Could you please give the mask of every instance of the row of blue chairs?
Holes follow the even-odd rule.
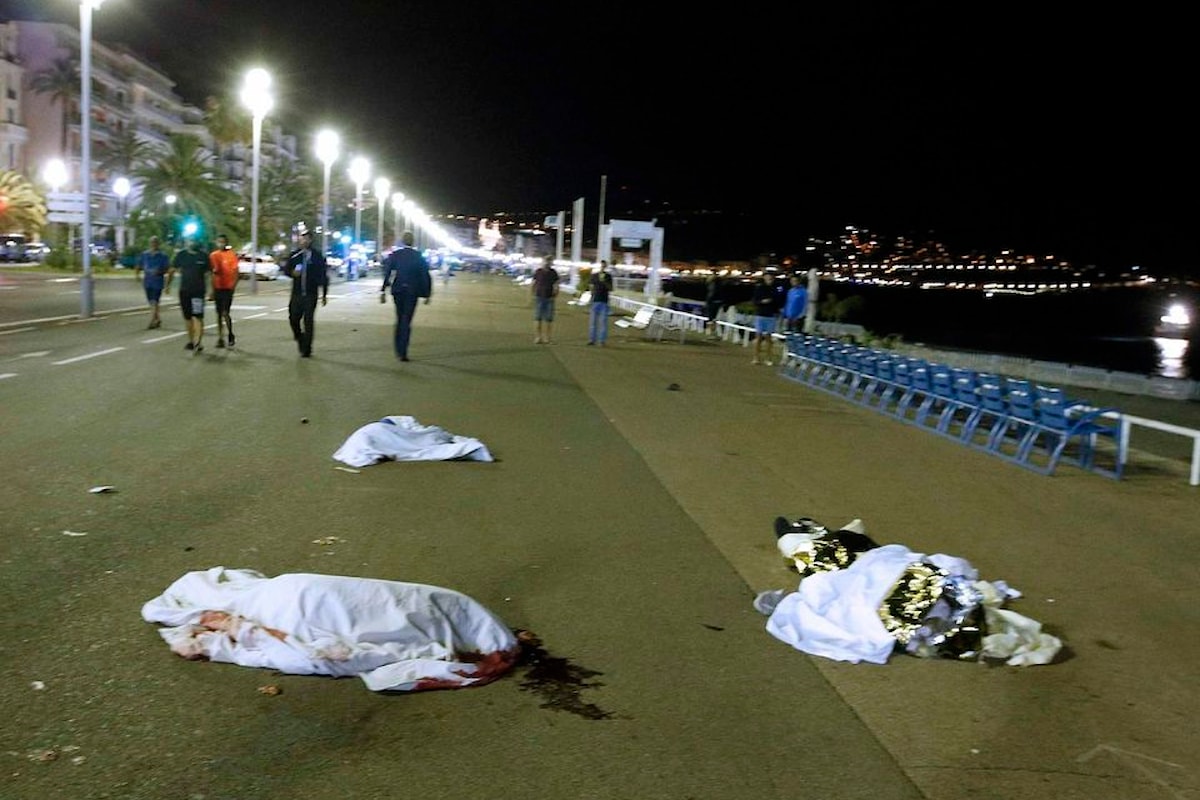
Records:
[[[786,354],[780,370],[783,376],[860,404],[908,423],[1046,475],[1052,473],[1062,462],[1118,480],[1122,476],[1125,458],[1119,411],[1114,408],[1099,408],[1082,399],[1069,396],[1062,388],[1037,384],[1023,379],[960,368],[810,334],[789,334],[786,338]]]

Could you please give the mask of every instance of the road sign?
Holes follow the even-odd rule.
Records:
[[[83,214],[85,209],[83,192],[48,192],[47,197],[47,210],[52,213]]]

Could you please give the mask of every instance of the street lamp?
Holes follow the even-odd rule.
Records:
[[[92,316],[94,305],[94,288],[91,264],[91,215],[90,180],[91,176],[90,129],[92,12],[101,5],[102,0],[82,0],[80,7],[81,79],[81,186],[83,198],[82,250],[81,317],[86,318]]]
[[[382,264],[383,234],[383,222],[384,210],[387,200],[387,194],[390,189],[390,180],[382,176],[375,179],[373,187],[377,202],[378,231],[377,236],[377,258]]]
[[[339,137],[337,133],[328,129],[318,132],[316,140],[316,153],[319,160],[324,164],[324,182],[321,219],[322,237],[322,252],[328,253],[328,245],[330,174],[332,165],[339,155]]]
[[[47,162],[43,169],[43,178],[50,188],[52,193],[57,194],[66,183],[69,177],[66,164],[62,159],[54,158]],[[67,223],[68,253],[71,252],[70,229],[71,224]]]
[[[400,238],[401,230],[401,212],[405,197],[402,192],[394,192],[391,197],[391,201],[394,218],[393,222],[394,232],[394,240],[398,242]]]
[[[124,252],[125,224],[126,215],[125,208],[125,201],[131,189],[131,184],[127,177],[119,177],[114,181],[112,189],[114,193],[118,198],[118,221],[116,243],[117,254],[119,259]]]
[[[260,156],[263,119],[273,106],[273,99],[269,92],[271,76],[263,68],[255,68],[248,71],[245,77],[241,97],[242,102],[252,113],[252,139],[253,155],[252,178],[251,219],[251,245],[250,254],[251,264],[255,263],[258,251],[258,212]],[[252,274],[251,287],[252,294],[257,294],[257,282]]]
[[[361,219],[363,187],[369,176],[370,165],[366,158],[359,156],[350,163],[349,176],[356,186],[355,205],[355,221],[354,244],[361,244]],[[352,277],[354,264],[351,259],[347,264],[346,276],[349,281]]]

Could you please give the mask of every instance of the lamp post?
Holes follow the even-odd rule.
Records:
[[[391,201],[393,213],[394,240],[399,241],[401,232],[401,212],[405,197],[402,192],[394,192],[391,197]]]
[[[118,221],[116,241],[116,246],[118,259],[122,256],[125,246],[125,222],[126,218],[125,201],[131,189],[130,181],[124,177],[118,177],[113,184],[113,191],[118,199]]]
[[[361,245],[361,224],[362,196],[363,188],[369,176],[370,165],[366,158],[359,156],[350,163],[349,176],[356,186],[355,205],[355,222],[354,245]],[[352,280],[354,269],[353,259],[350,259],[347,265],[346,276],[348,280]]]
[[[102,0],[82,0],[80,7],[81,79],[80,109],[81,113],[81,186],[83,198],[82,251],[81,317],[91,317],[94,307],[94,285],[91,264],[91,240],[90,182],[91,175],[90,128],[91,62],[91,46],[92,12],[101,5]]]
[[[331,167],[338,157],[340,140],[336,132],[327,129],[319,132],[316,138],[316,155],[323,164],[324,174],[321,221],[322,235],[322,252],[328,254],[329,200]]]
[[[387,195],[390,189],[390,180],[382,176],[375,179],[373,186],[377,204],[377,215],[378,219],[377,238],[377,260],[382,264],[383,234],[383,224],[384,210],[387,200]]]
[[[250,257],[252,266],[257,256],[259,179],[261,140],[263,119],[273,106],[273,100],[269,92],[271,80],[270,75],[263,68],[253,68],[246,74],[241,95],[242,102],[252,113],[252,141],[253,155],[252,178],[251,219],[251,244]],[[257,281],[252,273],[251,286],[252,295],[257,293]]]
[[[62,159],[54,158],[47,162],[43,169],[43,178],[50,188],[52,193],[58,193],[68,180],[68,172],[66,164]],[[68,253],[72,251],[69,231],[70,233],[70,226],[68,222],[67,228],[68,234]]]

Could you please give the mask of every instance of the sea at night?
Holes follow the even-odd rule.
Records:
[[[1200,349],[1195,342],[1198,325],[1192,324],[1188,338],[1156,336],[1156,327],[1170,304],[1180,302],[1190,309],[1194,320],[1200,294],[1194,287],[1121,286],[1024,295],[965,290],[878,286],[821,280],[820,298],[859,296],[862,301],[842,321],[861,325],[876,337],[896,336],[907,342],[945,348],[1001,354],[1137,374],[1180,379],[1200,378]],[[702,299],[704,286],[699,279],[675,278],[663,287],[679,297]],[[749,299],[752,281],[740,281],[730,286],[727,301],[738,303]]]

